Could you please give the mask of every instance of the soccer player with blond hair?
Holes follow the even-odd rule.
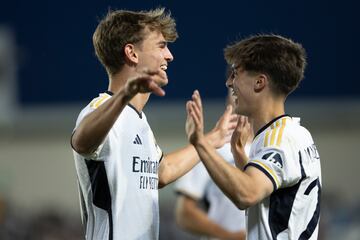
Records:
[[[156,142],[143,110],[152,92],[163,97],[165,93],[162,87],[169,83],[166,71],[173,58],[167,44],[176,40],[177,36],[174,19],[162,9],[154,10],[137,12],[121,10],[110,11],[105,18],[101,20],[93,36],[93,42],[96,55],[107,71],[109,79],[108,90],[101,93],[84,108],[79,115],[71,140],[77,173],[82,211],[82,218],[86,233],[85,238],[89,240],[121,239],[126,240],[157,240],[159,233],[159,221],[158,188],[167,185],[186,173],[200,160],[193,146],[189,145],[169,154],[164,154]],[[213,147],[219,148],[225,143],[228,136],[236,126],[235,117],[228,109],[207,137]],[[201,102],[195,90],[193,99],[200,108]]]

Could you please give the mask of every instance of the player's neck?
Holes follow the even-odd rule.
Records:
[[[126,85],[126,83],[131,76],[132,76],[130,71],[126,68],[123,68],[121,71],[113,75],[109,75],[109,83],[108,90],[114,93],[116,93]]]
[[[122,70],[119,73],[109,76],[109,83],[108,90],[114,93],[116,93],[125,86],[127,81],[132,77],[134,76],[134,71],[133,69],[126,66],[124,66]],[[130,100],[130,104],[134,106],[139,112],[142,112],[143,108],[144,108],[149,98],[150,94],[148,93],[138,93]]]
[[[275,101],[267,101],[263,103],[265,104],[260,105],[258,111],[254,114],[253,119],[253,123],[254,133],[256,133],[264,126],[275,118],[285,114],[284,101],[280,101],[279,100]]]
[[[142,112],[149,98],[150,94],[151,93],[138,93],[130,100],[130,104],[134,106],[137,110],[138,112]]]

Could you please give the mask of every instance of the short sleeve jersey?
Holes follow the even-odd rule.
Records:
[[[85,227],[87,240],[109,239],[138,240],[158,239],[159,227],[158,190],[158,167],[162,156],[162,152],[156,143],[151,129],[144,113],[139,113],[132,105],[127,105],[120,114],[101,146],[91,156],[83,156],[74,151],[75,165],[78,179],[83,223]],[[82,119],[110,98],[112,93],[102,93],[83,109],[78,118],[74,132]]]
[[[227,230],[235,232],[241,230],[245,230],[245,212],[237,208],[224,194],[212,180],[207,171],[204,165],[200,162],[190,171],[178,180],[175,187],[177,193],[185,195],[199,201],[204,201],[209,204],[207,213],[209,218]],[[223,147],[217,150],[220,155],[230,164],[234,165],[234,162],[230,147],[230,144],[225,144]]]
[[[248,209],[248,220],[247,225],[248,235],[248,239],[252,240],[265,239],[293,240],[304,239],[317,239],[320,210],[321,184],[321,173],[320,158],[316,147],[310,134],[304,127],[300,126],[300,120],[284,115],[273,120],[261,129],[257,133],[252,144],[249,157],[250,161],[244,168],[255,167],[264,173],[272,182],[274,191],[270,196],[264,199],[256,205]]]

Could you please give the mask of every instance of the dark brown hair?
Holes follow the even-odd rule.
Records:
[[[228,63],[236,66],[240,66],[242,69],[250,72],[266,74],[270,79],[272,88],[275,92],[287,95],[295,89],[303,78],[306,64],[306,53],[302,45],[291,40],[278,35],[256,35],[235,43],[226,47],[224,51],[225,58]]]

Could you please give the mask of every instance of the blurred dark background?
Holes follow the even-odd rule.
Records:
[[[207,129],[213,125],[224,109],[225,87],[225,62],[222,51],[226,45],[247,36],[259,33],[273,33],[283,35],[303,44],[308,53],[308,64],[304,80],[297,91],[288,98],[287,113],[301,117],[302,124],[311,131],[321,155],[323,175],[323,191],[320,239],[360,240],[360,190],[355,185],[359,180],[358,173],[360,166],[358,155],[360,128],[360,80],[357,71],[360,67],[359,54],[360,26],[357,1],[309,1],[267,1],[263,0],[243,1],[224,0],[215,2],[197,1],[125,1],[68,1],[28,1],[1,1],[0,8],[0,239],[82,239],[76,177],[69,139],[78,113],[85,104],[107,88],[108,81],[105,71],[96,59],[92,45],[92,35],[100,19],[111,9],[139,10],[160,7],[168,8],[176,20],[180,38],[169,47],[175,58],[169,66],[168,73],[170,81],[164,99],[153,96],[145,110],[158,142],[165,153],[187,143],[184,131],[185,114],[184,105],[194,89],[199,89],[203,97]],[[173,214],[176,196],[172,185],[160,191],[161,221],[160,239],[197,239],[181,230],[175,225]]]
[[[98,22],[109,9],[125,8],[131,10],[147,9],[162,6],[170,10],[176,20],[180,37],[170,48],[176,58],[169,68],[170,83],[167,89],[167,99],[182,99],[190,95],[194,88],[199,88],[206,98],[217,98],[225,96],[226,92],[223,81],[225,64],[223,56],[223,47],[239,38],[258,33],[272,33],[284,35],[302,43],[308,53],[308,66],[305,80],[294,96],[299,97],[359,97],[358,91],[360,81],[355,80],[353,70],[359,67],[357,56],[359,52],[359,32],[356,1],[300,1],[296,2],[283,0],[275,1],[258,0],[254,1],[221,1],[210,3],[199,1],[90,1],[26,1],[16,0],[14,1],[3,1],[0,11],[0,24],[10,30],[15,42],[16,58],[18,65],[18,83],[17,94],[22,105],[57,103],[85,101],[107,87],[107,76],[95,57],[92,45],[92,35]]]

